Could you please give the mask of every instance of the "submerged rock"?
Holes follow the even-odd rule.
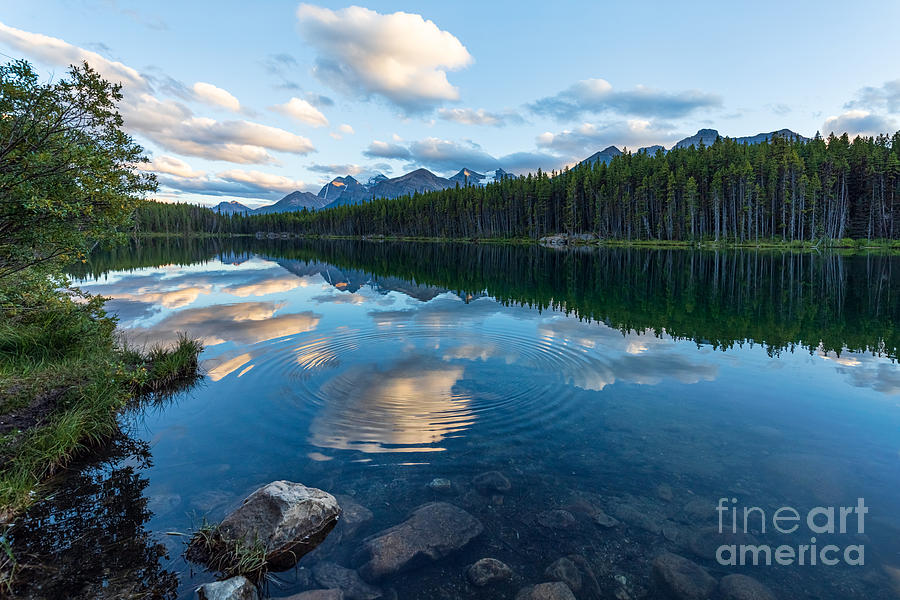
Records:
[[[339,589],[347,600],[375,600],[383,596],[380,590],[364,582],[355,570],[343,567],[334,563],[324,562],[315,565],[312,570],[315,580],[321,585],[327,588]]]
[[[219,581],[202,585],[197,590],[197,595],[200,600],[258,600],[259,596],[256,587],[246,578],[242,576],[237,576],[223,581]]]
[[[666,592],[678,600],[706,600],[716,588],[716,581],[705,569],[686,558],[670,553],[664,553],[653,560],[653,574],[656,584]]]
[[[488,471],[474,477],[472,482],[475,488],[481,493],[485,495],[491,495],[497,492],[504,493],[511,489],[511,484],[508,478],[498,471]]]
[[[427,486],[429,489],[435,492],[444,493],[451,491],[452,487],[451,481],[449,479],[441,478],[434,478]]]
[[[718,525],[702,529],[695,534],[690,540],[689,545],[691,551],[699,557],[711,560],[715,560],[718,549],[723,545],[734,545],[738,547],[742,545],[757,545],[758,541],[753,535],[744,533],[740,531],[735,534],[728,530],[719,533]]]
[[[474,585],[478,587],[482,587],[492,583],[508,580],[512,578],[513,573],[509,566],[499,560],[492,558],[482,558],[468,568],[467,575],[468,580]]]
[[[310,590],[284,598],[280,598],[279,600],[345,600],[345,596],[340,589],[320,589],[316,590]]]
[[[550,529],[558,530],[561,529],[570,529],[576,525],[576,519],[571,513],[565,510],[556,509],[554,510],[544,511],[537,514],[536,519],[539,524]]]
[[[774,593],[766,586],[751,577],[739,574],[733,574],[725,577],[720,581],[718,593],[722,600],[776,600]]]
[[[225,543],[239,542],[252,545],[257,539],[264,544],[266,551],[266,562],[271,570],[284,570],[293,566],[305,554],[321,543],[336,524],[341,511],[336,499],[324,491],[288,481],[275,481],[253,492],[240,507],[224,518],[218,530]]]
[[[360,569],[360,574],[369,581],[374,581],[393,573],[415,567],[420,563],[441,558],[466,545],[484,531],[481,522],[462,509],[446,502],[433,502],[421,506],[414,510],[406,521],[372,536],[364,541],[358,557],[364,563]]]
[[[582,575],[575,563],[566,557],[561,557],[545,569],[544,576],[549,579],[565,583],[573,592],[578,592],[582,586]]]
[[[567,585],[561,582],[553,582],[551,583],[543,583],[521,589],[516,595],[515,600],[575,600],[575,596]]]
[[[367,508],[363,506],[348,496],[344,495],[337,495],[336,498],[339,503],[341,511],[341,521],[342,536],[351,537],[373,519],[373,513]]]
[[[674,498],[674,494],[671,486],[665,483],[662,483],[656,487],[656,493],[659,498],[667,502],[671,502]]]

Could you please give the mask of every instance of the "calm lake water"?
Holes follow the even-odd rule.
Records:
[[[900,258],[769,252],[609,249],[576,252],[524,247],[357,242],[165,241],[96,256],[75,274],[84,290],[112,298],[108,305],[131,344],[170,342],[181,331],[203,339],[205,380],[162,406],[122,416],[125,436],[107,454],[78,463],[59,481],[56,496],[35,506],[13,538],[20,553],[46,562],[46,577],[33,576],[31,594],[50,597],[124,597],[130,592],[189,599],[195,587],[216,577],[182,558],[186,535],[206,520],[218,521],[255,488],[280,478],[324,489],[373,513],[355,532],[336,529],[325,544],[289,571],[273,574],[265,590],[275,598],[322,586],[311,573],[323,561],[356,568],[353,555],[363,538],[400,522],[417,506],[437,499],[455,504],[482,521],[484,532],[459,552],[377,583],[385,598],[512,598],[522,586],[549,580],[544,568],[562,556],[575,556],[583,581],[576,598],[662,598],[653,581],[652,559],[666,550],[690,558],[718,578],[735,572],[750,575],[784,598],[897,598],[900,579]],[[730,566],[719,564],[715,548],[723,544],[813,545],[835,544],[838,565]],[[813,533],[804,518],[815,507],[856,506],[860,497],[868,508],[862,534],[852,513],[845,533]],[[768,521],[765,532],[755,516],[746,536],[716,536],[718,499],[728,507],[761,507]],[[514,580],[481,589],[466,583],[466,566],[483,557],[498,557],[515,571]],[[506,493],[478,491],[472,478],[487,471],[500,471],[512,484]],[[796,509],[802,520],[796,532],[775,531],[771,516],[781,507]],[[864,565],[849,565],[844,550],[863,546]],[[427,487],[435,477],[451,480],[449,492]],[[722,513],[730,532],[732,511]]]

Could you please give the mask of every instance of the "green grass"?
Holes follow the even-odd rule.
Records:
[[[182,337],[173,348],[155,347],[144,353],[116,344],[114,319],[105,314],[102,298],[82,296],[76,292],[60,291],[63,282],[37,274],[26,274],[15,282],[3,282],[0,286],[0,423],[0,520],[6,521],[33,501],[39,493],[41,483],[80,452],[104,443],[118,430],[117,414],[137,398],[161,394],[194,381],[198,375],[197,356],[202,348],[199,342]]]
[[[242,575],[254,582],[258,582],[265,578],[268,568],[266,557],[267,552],[264,543],[257,538],[250,543],[243,540],[232,540],[224,538],[218,526],[207,523],[204,518],[203,525],[193,533],[185,555],[191,561],[205,565],[227,578]]]

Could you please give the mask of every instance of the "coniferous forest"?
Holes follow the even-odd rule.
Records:
[[[444,238],[538,238],[556,233],[587,234],[615,240],[755,242],[759,241],[812,242],[850,238],[858,240],[898,239],[900,232],[900,131],[891,136],[858,137],[851,141],[847,135],[801,141],[776,137],[768,143],[748,145],[721,138],[709,146],[679,148],[654,154],[626,153],[606,163],[582,163],[561,172],[541,172],[481,186],[462,187],[323,210],[259,215],[223,215],[201,206],[148,202],[138,211],[136,226],[141,232],[240,234],[276,232],[304,235],[370,236],[375,235]]]

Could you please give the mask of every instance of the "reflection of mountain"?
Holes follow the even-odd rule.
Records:
[[[421,358],[409,358],[383,370],[371,365],[352,367],[324,384],[319,392],[326,400],[310,425],[310,443],[324,448],[351,449],[367,452],[415,452],[443,450],[433,446],[455,432],[465,429],[472,424],[474,418],[470,410],[468,397],[455,394],[452,388],[463,375],[463,368]]]
[[[810,254],[730,250],[720,251],[656,250],[607,248],[583,253],[561,252],[530,246],[467,244],[427,244],[330,240],[304,240],[273,242],[240,239],[222,240],[184,240],[164,239],[143,241],[140,247],[93,256],[87,271],[99,276],[106,268],[133,269],[141,266],[205,261],[219,252],[251,252],[270,257],[294,274],[329,273],[325,281],[337,282],[337,289],[356,290],[370,282],[382,283],[382,289],[398,289],[424,300],[433,297],[436,290],[452,290],[464,298],[486,294],[502,301],[538,307],[561,307],[582,318],[602,321],[620,330],[648,330],[723,348],[747,342],[763,344],[772,354],[801,345],[807,349],[873,351],[896,358],[900,344],[900,258],[886,255],[845,256],[834,253]],[[137,315],[137,306],[128,306],[129,312]]]
[[[351,269],[343,270],[326,263],[285,260],[274,260],[284,269],[300,277],[306,277],[319,274],[328,283],[341,291],[354,292],[367,285],[379,293],[387,293],[393,291],[400,292],[410,297],[427,302],[447,290],[438,287],[418,284],[404,279],[393,277],[374,277],[369,273],[364,271]]]

